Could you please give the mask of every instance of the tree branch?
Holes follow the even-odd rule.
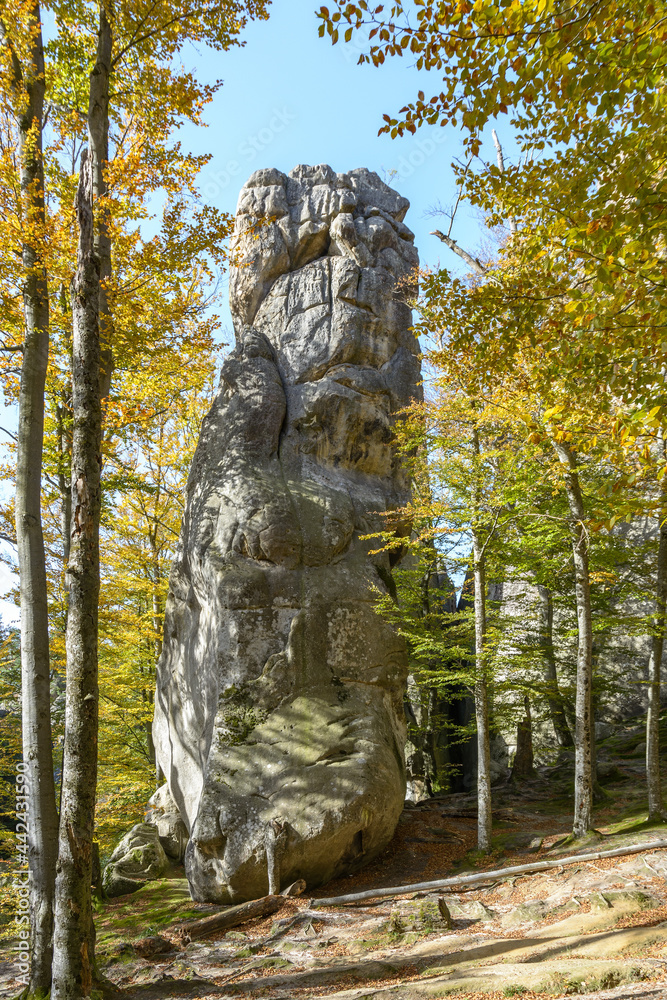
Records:
[[[504,164],[504,158],[501,144],[496,133],[495,129],[492,129],[492,136],[497,153],[497,160],[500,173],[503,175],[505,171]],[[509,215],[509,220],[510,230],[513,236],[517,233],[517,227],[513,217]]]
[[[420,891],[447,889],[457,886],[463,886],[497,878],[505,878],[515,875],[552,869],[574,864],[578,864],[609,857],[617,857],[650,851],[667,847],[667,840],[663,839],[594,853],[566,857],[545,861],[538,861],[524,865],[507,867],[496,870],[479,872],[471,875],[457,876],[445,879],[388,888],[381,888],[334,897],[311,899],[310,908],[329,906],[337,906],[345,903],[361,901],[372,898],[397,896]]]
[[[437,229],[429,234],[437,237],[455,253],[463,259],[477,274],[484,275],[487,273],[487,269],[480,263],[478,259],[474,257],[458,245],[454,240]]]

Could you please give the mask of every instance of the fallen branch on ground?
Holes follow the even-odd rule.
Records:
[[[271,915],[279,910],[287,898],[293,898],[301,895],[306,887],[306,881],[299,879],[290,885],[278,895],[270,894],[264,897],[234,906],[226,907],[221,911],[200,919],[177,925],[172,933],[174,937],[185,943],[195,938],[203,937],[211,933],[237,926],[251,919],[258,917]]]
[[[628,855],[667,847],[667,839],[627,847],[545,861],[536,861],[529,864],[450,878],[389,888],[381,888],[334,897],[311,900],[310,907],[333,906],[362,901],[367,899],[397,896],[431,889],[435,890],[457,886],[461,886],[527,873],[531,873],[604,858]]]
[[[268,916],[278,911],[283,906],[286,897],[277,895],[268,895],[259,899],[229,907],[223,911],[201,919],[187,922],[176,926],[173,931],[173,935],[184,942],[203,937],[215,932],[235,927],[254,918]]]

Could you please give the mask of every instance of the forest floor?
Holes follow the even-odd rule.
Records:
[[[221,909],[191,902],[182,868],[133,894],[104,903],[96,917],[98,960],[116,1000],[219,1000],[246,995],[259,1000],[304,1000],[323,997],[339,1000],[413,1000],[451,996],[460,1000],[535,1000],[586,993],[590,1000],[667,1000],[667,848],[561,867],[545,872],[490,880],[468,891],[411,893],[398,897],[316,909],[314,899],[375,888],[406,884],[667,839],[667,823],[647,824],[642,729],[628,724],[599,746],[599,771],[606,795],[595,809],[595,832],[583,841],[565,843],[572,821],[572,769],[568,763],[541,769],[535,779],[518,785],[508,783],[495,787],[493,854],[481,857],[476,851],[476,803],[473,795],[441,795],[404,810],[394,838],[383,854],[360,872],[333,882],[304,899],[288,899],[277,914],[178,948],[170,931],[177,922]],[[0,994],[10,996],[19,991],[10,957],[0,960]],[[437,898],[444,897],[453,920],[450,930],[443,924]]]

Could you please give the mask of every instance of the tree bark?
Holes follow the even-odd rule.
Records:
[[[660,502],[658,514],[659,539],[657,565],[654,620],[648,669],[648,709],[646,727],[646,761],[649,821],[655,821],[664,817],[660,767],[660,734],[659,729],[660,709],[661,671],[665,630],[667,619],[667,476],[663,476],[660,486]],[[665,452],[665,444],[663,439],[662,445],[663,457]]]
[[[561,747],[568,748],[575,746],[567,721],[562,695],[559,688],[556,661],[553,642],[553,605],[551,591],[545,586],[537,584],[540,621],[540,646],[542,651],[547,689],[547,699],[552,723],[557,740]]]
[[[75,1000],[90,996],[93,981],[94,947],[91,894],[94,813],[97,776],[99,537],[101,449],[102,431],[100,391],[99,294],[99,266],[93,247],[93,191],[91,163],[84,152],[76,204],[79,233],[78,265],[72,284],[73,341],[72,368],[73,439],[72,444],[72,503],[73,513],[70,559],[68,568],[69,602],[66,645],[67,659],[66,718],[56,898],[52,1000]]]
[[[285,895],[270,894],[259,899],[225,908],[223,911],[203,918],[178,925],[174,929],[174,935],[183,941],[206,936],[241,924],[258,917],[271,915],[277,912],[285,903]]]
[[[268,887],[268,895],[272,896],[280,894],[281,868],[281,861],[287,837],[287,832],[284,825],[275,820],[268,823],[265,829],[265,850],[267,865]]]
[[[475,585],[475,718],[477,725],[477,846],[479,850],[487,852],[491,850],[491,742],[489,730],[489,697],[486,679],[486,665],[484,661],[484,643],[486,636],[486,581],[484,553],[477,534],[473,533],[473,569]]]
[[[69,560],[70,548],[71,513],[71,483],[70,479],[71,463],[71,445],[66,428],[66,421],[69,415],[69,409],[63,392],[61,400],[56,408],[57,429],[59,456],[59,471],[58,480],[61,497],[61,531],[63,551],[63,564],[66,569]]]
[[[577,467],[576,457],[567,444],[552,439],[552,444],[562,468],[569,509],[569,525],[575,574],[575,585],[578,631],[575,743],[575,782],[573,832],[574,837],[583,837],[592,827],[593,781],[592,762],[592,620],[587,536],[584,521],[585,511]]]
[[[92,168],[93,200],[97,207],[94,246],[100,272],[98,318],[100,334],[100,398],[105,399],[109,394],[113,369],[113,325],[108,296],[108,287],[112,274],[111,242],[108,223],[108,211],[105,200],[108,190],[105,174],[108,164],[109,140],[109,93],[112,64],[113,32],[104,2],[99,3],[99,28],[96,61],[90,76],[88,120],[89,150]]]
[[[524,699],[525,713],[524,719],[519,722],[517,728],[517,747],[511,777],[513,781],[519,781],[535,777],[532,731],[532,719],[529,699],[526,695]]]
[[[72,526],[68,581],[66,740],[64,754],[56,903],[52,1000],[76,1000],[90,995],[94,971],[94,927],[92,918],[91,883],[95,797],[97,783],[99,540],[102,421],[102,399],[108,396],[113,366],[111,346],[112,327],[107,288],[111,273],[111,245],[106,204],[109,124],[109,83],[112,66],[113,31],[104,0],[100,0],[96,60],[90,75],[88,117],[88,152],[81,160],[81,173],[76,203],[79,232],[78,264],[71,291],[73,327],[72,373]],[[100,202],[95,223],[93,203]]]
[[[53,913],[58,820],[55,792],[50,704],[49,630],[46,568],[41,512],[41,488],[44,418],[44,397],[49,345],[49,307],[47,274],[39,244],[46,220],[42,139],[45,87],[44,59],[40,4],[35,1],[30,10],[31,29],[25,66],[21,65],[4,21],[0,21],[0,39],[9,51],[11,79],[19,142],[18,152],[24,236],[22,251],[25,332],[19,394],[15,513],[20,585],[23,760],[27,768],[28,855],[30,878],[30,920],[31,924],[29,993],[47,993],[51,980]]]
[[[477,529],[473,527],[473,567],[474,589],[475,651],[475,685],[474,692],[477,738],[478,846],[479,850],[487,853],[491,850],[492,816],[490,761],[490,737],[486,653],[485,652],[486,630],[486,601],[485,550]],[[478,431],[475,425],[472,436],[473,451],[476,459],[480,457],[480,445]],[[481,498],[477,495],[476,504],[478,511],[481,504]]]

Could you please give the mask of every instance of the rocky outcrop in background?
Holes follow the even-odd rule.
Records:
[[[303,877],[311,888],[374,857],[391,838],[405,794],[403,694],[408,663],[402,640],[374,611],[375,599],[393,588],[389,555],[371,553],[379,544],[361,537],[386,526],[384,514],[406,503],[408,488],[390,441],[395,414],[419,393],[419,364],[405,292],[418,260],[411,233],[402,222],[409,203],[367,169],[338,174],[328,167],[299,166],[287,176],[276,169],[255,172],[240,193],[230,290],[237,345],[222,367],[219,395],[204,422],[188,485],[186,510],[167,603],[163,652],[158,669],[154,736],[159,763],[190,834],[185,867],[194,899],[225,902],[255,898]],[[400,536],[409,525],[392,525]]]

